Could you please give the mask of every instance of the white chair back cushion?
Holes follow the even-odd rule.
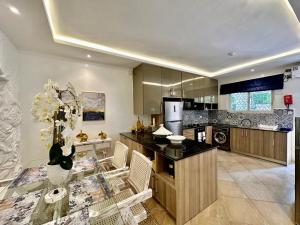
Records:
[[[114,154],[112,161],[112,165],[116,168],[122,168],[126,166],[128,150],[128,147],[124,144],[119,141],[116,141],[115,145]]]
[[[128,181],[135,189],[138,193],[147,190],[149,185],[151,173],[152,165],[151,161],[146,157],[142,154],[134,150],[133,150],[130,164],[130,168],[129,172]]]

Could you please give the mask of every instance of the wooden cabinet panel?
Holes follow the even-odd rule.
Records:
[[[277,160],[283,161],[287,161],[287,133],[275,132],[274,149],[274,158]]]
[[[275,132],[269,131],[263,131],[263,149],[263,156],[265,157],[274,159],[275,157],[274,148],[274,144]]]
[[[212,126],[206,126],[205,128],[206,142],[208,144],[212,144],[212,137],[213,139],[212,134]]]
[[[166,184],[166,193],[165,191],[166,195],[166,208],[169,213],[174,217],[176,217],[176,190],[170,185]]]
[[[249,153],[260,156],[264,156],[263,155],[264,144],[263,146],[264,140],[263,131],[257,130],[251,130],[249,131],[250,135],[250,151]]]
[[[128,148],[127,165],[131,165],[130,164],[132,153],[132,151],[135,150],[141,153],[143,153],[143,146],[140,144],[134,141],[133,141],[130,139],[121,135],[120,138],[120,142],[121,142],[127,146]]]
[[[230,133],[231,139],[231,150],[233,151],[244,152],[244,129],[236,128],[231,128],[231,135]]]
[[[143,95],[143,68],[140,66],[133,70],[133,94],[134,110],[134,114],[138,115],[142,115],[143,113],[144,102]]]
[[[182,72],[182,97],[185,98],[195,98],[194,89],[194,81],[195,75],[190,73],[184,72]]]
[[[147,115],[156,114],[160,114],[161,112],[162,104],[161,106],[162,87],[160,86],[153,85],[143,84],[143,114]],[[147,82],[160,84],[161,82],[161,67],[155,66],[154,65],[142,64],[143,68],[144,83],[145,82]]]
[[[237,151],[238,147],[237,144],[238,146],[237,139],[237,129],[235,128],[231,128],[230,131],[230,143],[231,151]]]
[[[165,181],[158,176],[156,176],[155,179],[155,195],[154,195],[157,200],[165,207],[166,205],[166,186]]]
[[[184,136],[188,139],[195,140],[195,129],[191,128],[193,129],[184,129],[183,132],[183,136]]]
[[[181,83],[182,81],[181,76],[181,72],[176,70],[166,68],[162,68],[162,84],[165,85],[172,85],[167,87],[165,86],[162,87],[162,96],[165,97],[182,97],[182,92]],[[176,83],[178,85],[175,85]],[[175,84],[173,85],[171,84]]]
[[[255,156],[267,158],[276,162],[278,161],[286,163],[288,162],[288,158],[287,154],[288,150],[288,134],[283,132],[270,131],[266,131],[251,129],[231,128],[231,150]]]
[[[217,157],[217,149],[215,149],[181,160],[175,161],[175,175],[177,208],[176,211],[176,224],[184,224],[197,215],[201,211],[207,207],[213,202],[217,199],[217,165],[216,161]]]
[[[250,130],[248,129],[242,129],[243,131],[242,145],[242,149],[244,153],[250,153]]]

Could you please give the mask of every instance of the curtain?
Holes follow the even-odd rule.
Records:
[[[245,92],[263,91],[268,90],[272,90],[283,89],[284,83],[284,74],[277,74],[279,75],[267,76],[269,77],[260,78],[249,80],[238,82],[226,84],[220,86],[220,94],[222,95],[234,93]]]

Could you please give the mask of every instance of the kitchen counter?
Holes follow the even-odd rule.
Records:
[[[291,131],[279,130],[281,129],[274,130],[266,129],[255,127],[249,127],[236,125],[224,124],[208,123],[204,123],[202,124],[198,124],[198,126],[191,127],[193,126],[189,125],[185,125],[184,124],[183,129],[193,129],[197,128],[201,126],[215,126],[222,125],[227,126],[231,128],[235,128],[250,129],[256,130],[269,131],[280,132],[287,133]]]
[[[184,159],[188,157],[208,151],[213,149],[217,147],[216,146],[204,143],[200,143],[196,141],[187,139],[183,141],[181,145],[175,145],[171,144],[169,140],[165,139],[161,140],[156,140],[151,133],[137,134],[133,134],[129,132],[125,132],[127,133],[120,133],[120,135],[124,136],[142,145],[145,149],[150,150],[156,152],[169,159],[175,161]]]
[[[153,196],[168,213],[173,216],[176,221],[176,225],[184,225],[198,214],[217,200],[217,148],[214,146],[203,143],[204,144],[191,140],[186,140],[180,145],[173,145],[166,139],[160,140],[154,139],[152,133],[134,134],[127,132],[120,134],[120,141],[124,144],[128,146],[128,163],[130,162],[133,150],[136,150],[150,159],[152,163],[152,168],[151,179],[149,185],[153,192]]]

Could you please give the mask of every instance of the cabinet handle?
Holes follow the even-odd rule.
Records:
[[[157,181],[157,177],[155,180],[155,193],[160,193],[158,192]]]

